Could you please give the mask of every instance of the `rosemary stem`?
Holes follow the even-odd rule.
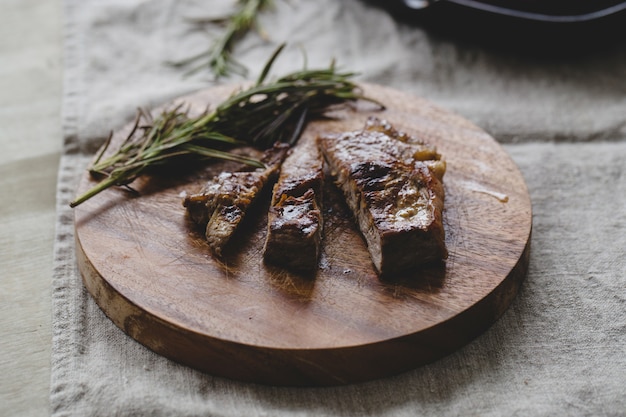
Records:
[[[193,66],[185,73],[188,75],[192,74],[206,67],[210,69],[216,78],[227,76],[233,73],[244,75],[247,73],[247,68],[234,60],[231,55],[236,42],[255,26],[257,15],[271,4],[271,0],[238,0],[238,8],[227,20],[227,24],[222,35],[206,50],[198,54],[178,62],[171,63],[176,66],[181,67]]]
[[[70,202],[70,207],[73,208],[79,205],[92,197],[109,188],[118,184],[119,179],[120,180],[119,176],[112,175],[101,181],[89,190]]]
[[[217,111],[213,111],[195,121],[190,128],[190,130],[203,128],[216,119],[217,115]]]

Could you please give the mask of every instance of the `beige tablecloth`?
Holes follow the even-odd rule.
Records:
[[[76,183],[92,155],[110,131],[133,118],[136,107],[150,107],[212,84],[208,71],[185,78],[165,61],[181,59],[207,47],[214,30],[196,30],[188,17],[208,17],[227,10],[228,2],[213,1],[65,0],[65,37],[64,148],[59,175],[53,291],[53,338],[51,404],[53,416],[268,416],[565,415],[623,415],[626,408],[626,267],[625,257],[626,195],[626,52],[623,47],[584,58],[550,59],[492,52],[488,49],[431,34],[417,26],[397,23],[386,11],[359,0],[280,1],[260,19],[269,41],[252,32],[236,48],[236,56],[255,76],[275,46],[288,39],[289,46],[277,64],[276,75],[303,66],[301,48],[306,50],[309,67],[326,66],[334,56],[341,67],[362,73],[359,79],[409,91],[469,118],[503,143],[527,179],[533,203],[534,227],[529,273],[514,304],[494,326],[466,347],[436,362],[391,378],[336,388],[300,389],[259,386],[213,377],[174,363],[144,348],[115,327],[102,313],[82,286],[75,263],[72,212],[67,203],[74,197]]]

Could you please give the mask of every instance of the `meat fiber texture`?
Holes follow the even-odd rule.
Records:
[[[215,255],[220,256],[237,230],[247,212],[267,185],[273,183],[288,149],[287,145],[279,144],[266,151],[262,159],[266,166],[252,171],[230,172],[223,172],[211,179],[199,193],[186,196],[183,202],[192,221],[201,226],[205,227],[205,236],[210,247]]]
[[[280,176],[273,189],[272,203],[268,213],[268,223],[267,236],[264,248],[264,258],[267,263],[279,265],[292,270],[308,272],[317,269],[320,248],[323,223],[321,210],[322,202],[323,176],[323,161],[320,153],[314,144],[307,142],[301,142],[293,151],[284,162],[281,168]]]
[[[318,138],[319,145],[331,169],[337,185],[342,191],[364,237],[374,266],[381,276],[405,271],[424,264],[445,259],[447,255],[443,222],[444,192],[442,181],[445,170],[445,164],[435,149],[424,144],[417,143],[404,133],[397,131],[385,121],[370,119],[363,130],[323,136]]]

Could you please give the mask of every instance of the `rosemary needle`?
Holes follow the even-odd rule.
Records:
[[[223,35],[214,42],[209,49],[199,54],[171,64],[178,67],[190,67],[186,75],[190,75],[207,67],[212,71],[216,78],[224,77],[233,73],[236,74],[245,75],[247,71],[245,67],[232,58],[232,50],[235,42],[255,26],[258,14],[272,4],[272,0],[237,0],[238,8],[232,15],[225,19],[226,25]]]
[[[362,99],[372,102],[383,108],[382,104],[370,98],[365,97],[355,83],[349,80],[356,74],[349,72],[338,72],[333,63],[326,69],[296,71],[270,82],[265,81],[274,62],[284,47],[282,44],[269,59],[255,84],[234,94],[217,106],[214,110],[191,118],[181,105],[164,111],[154,120],[148,112],[139,110],[134,126],[129,134],[110,156],[103,157],[110,144],[110,137],[88,171],[94,177],[101,178],[100,182],[70,203],[73,208],[111,186],[126,186],[149,169],[158,166],[167,166],[186,156],[232,160],[259,167],[264,165],[255,159],[229,152],[232,148],[241,145],[251,145],[263,150],[278,142],[295,143],[308,121],[323,116],[330,106]]]

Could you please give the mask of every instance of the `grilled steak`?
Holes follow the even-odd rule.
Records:
[[[318,144],[330,167],[336,183],[343,193],[365,239],[374,265],[381,276],[409,269],[425,263],[446,258],[447,252],[445,247],[442,217],[444,194],[442,181],[445,170],[445,163],[435,149],[419,142],[407,134],[396,131],[388,123],[375,119],[370,119],[363,130],[319,137]]]
[[[264,258],[266,262],[283,266],[289,269],[306,271],[317,268],[322,226],[321,205],[323,178],[323,161],[319,151],[314,144],[304,142],[297,146],[283,163],[279,178],[273,189],[272,203],[268,213],[268,224],[267,237],[264,248]]]
[[[224,172],[211,179],[205,186],[200,193],[186,196],[183,202],[192,221],[201,226],[205,227],[205,236],[210,247],[217,256],[221,256],[223,250],[242,221],[248,209],[255,201],[265,186],[272,183],[275,179],[288,149],[288,145],[277,145],[264,153],[262,160],[266,166],[252,171],[232,172]]]

